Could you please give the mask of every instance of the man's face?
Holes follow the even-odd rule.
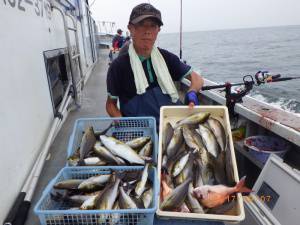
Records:
[[[133,24],[129,24],[128,29],[130,30],[132,38],[135,48],[138,48],[138,50],[142,50],[147,51],[152,50],[152,48],[156,40],[158,33],[160,30],[158,23],[154,20],[150,18],[142,21],[134,25]]]

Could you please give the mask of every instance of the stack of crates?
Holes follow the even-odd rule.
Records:
[[[144,166],[118,166],[78,167],[72,167],[67,164],[49,184],[44,191],[34,210],[38,216],[42,225],[97,225],[106,225],[110,224],[127,225],[140,225],[144,224],[149,225],[153,224],[154,215],[157,209],[158,189],[159,187],[156,168],[150,166],[149,173],[149,178],[152,184],[153,194],[152,204],[146,209],[92,210],[70,210],[70,206],[65,202],[59,202],[52,200],[51,193],[61,192],[53,188],[54,184],[61,181],[71,179],[86,179],[92,176],[113,173],[131,171],[143,171]],[[152,154],[153,162],[157,164],[157,157],[158,137],[156,131],[156,123],[154,118],[150,117],[118,118],[90,118],[78,119],[75,123],[74,128],[69,141],[68,150],[68,157],[73,154],[76,149],[80,146],[81,140],[84,132],[87,127],[92,126],[95,132],[101,131],[108,127],[114,121],[116,125],[109,129],[106,135],[114,137],[124,142],[131,140],[138,137],[146,136],[150,136],[153,143],[153,149]]]

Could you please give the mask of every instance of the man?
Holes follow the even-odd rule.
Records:
[[[122,47],[124,40],[123,36],[122,35],[123,32],[120,28],[119,30],[118,28],[117,33],[113,38],[112,43],[113,50],[118,50]]]
[[[134,7],[131,13],[128,26],[132,38],[132,42],[129,46],[127,53],[122,55],[115,59],[108,70],[107,79],[107,86],[108,96],[106,104],[106,110],[111,117],[119,117],[124,116],[128,117],[143,116],[154,116],[159,123],[159,111],[161,106],[180,104],[177,91],[173,81],[178,81],[185,77],[191,80],[191,85],[186,95],[185,102],[191,106],[199,104],[196,92],[197,93],[203,85],[203,80],[201,76],[192,71],[191,67],[181,62],[177,56],[167,51],[154,46],[160,28],[163,24],[160,11],[150,4],[144,3]],[[120,103],[120,110],[117,105],[118,99]]]

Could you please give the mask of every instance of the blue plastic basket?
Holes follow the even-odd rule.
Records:
[[[153,223],[154,215],[157,208],[158,190],[158,180],[155,168],[149,168],[149,178],[152,182],[153,186],[153,197],[151,205],[148,209],[113,210],[69,210],[66,204],[54,201],[50,198],[50,194],[53,189],[54,184],[60,181],[68,179],[86,179],[92,176],[102,174],[108,174],[114,171],[129,171],[144,170],[142,166],[136,167],[131,166],[124,167],[117,166],[113,167],[64,167],[58,174],[48,185],[45,189],[40,199],[33,210],[39,218],[42,225],[106,225],[110,225],[109,220],[105,221],[98,219],[103,217],[107,218],[118,215],[118,220],[113,224],[124,225],[152,225]],[[55,189],[55,193],[60,191]]]
[[[158,136],[157,137],[155,117],[125,117],[117,118],[103,117],[97,118],[83,118],[76,120],[74,126],[73,131],[70,137],[68,147],[67,157],[71,156],[74,152],[80,145],[83,133],[88,126],[93,126],[95,132],[104,130],[106,128],[114,121],[118,121],[118,125],[110,129],[107,133],[108,136],[113,136],[122,141],[126,142],[135,138],[145,136],[150,136],[153,143],[153,147],[152,158],[155,164],[157,162]],[[68,162],[66,166],[70,166]]]

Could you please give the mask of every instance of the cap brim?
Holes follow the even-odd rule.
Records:
[[[153,18],[153,19],[157,20],[157,21],[161,27],[162,24],[163,26],[163,22],[158,18],[152,15],[144,15],[140,16],[131,21],[130,22],[130,23],[135,24],[139,23],[140,22],[145,19],[149,18]]]

